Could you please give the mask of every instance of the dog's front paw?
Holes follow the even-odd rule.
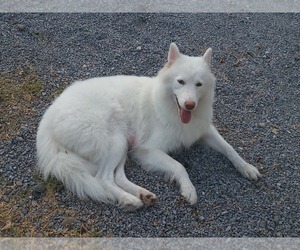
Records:
[[[197,195],[195,187],[191,184],[193,183],[188,183],[181,185],[181,194],[186,200],[188,202],[192,205],[194,205],[197,201]]]
[[[246,163],[246,164],[242,166],[239,168],[238,169],[241,174],[245,177],[251,180],[256,180],[261,177],[261,175],[257,168],[253,166],[250,164]]]

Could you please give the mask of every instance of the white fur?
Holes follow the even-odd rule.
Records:
[[[201,138],[214,148],[228,157],[239,171],[246,177],[252,179],[257,179],[260,175],[257,169],[244,161],[237,153],[219,134],[212,124],[215,79],[210,70],[211,49],[207,50],[203,57],[191,57],[181,54],[173,42],[169,48],[168,62],[156,77],[117,76],[97,78],[76,82],[65,90],[46,111],[40,124],[37,135],[37,147],[38,165],[45,178],[52,175],[61,180],[66,187],[82,198],[89,197],[97,201],[117,203],[126,209],[132,210],[145,205],[150,205],[156,200],[156,196],[147,190],[132,183],[125,177],[124,166],[128,154],[142,165],[145,169],[164,172],[170,179],[174,180],[179,184],[181,193],[187,201],[193,204],[197,201],[196,191],[185,169],[181,164],[170,157],[167,153],[184,147],[188,147]],[[179,106],[186,111],[185,104],[187,100],[194,102],[196,107],[191,111],[191,120],[186,124],[182,123],[179,114]],[[184,80],[184,84],[177,83],[179,79]],[[199,82],[203,83],[201,87],[195,85]]]

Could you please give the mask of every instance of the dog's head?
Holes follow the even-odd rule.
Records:
[[[215,86],[215,78],[212,73],[210,68],[212,53],[212,48],[207,49],[203,56],[199,57],[192,57],[181,54],[175,43],[171,43],[169,50],[167,63],[158,75],[167,86],[171,88],[174,101],[178,107],[179,116],[182,123],[189,123],[192,117],[192,113],[196,110],[202,99],[208,98],[212,99]]]

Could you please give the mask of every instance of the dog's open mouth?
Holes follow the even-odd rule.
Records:
[[[175,97],[177,104],[179,112],[179,115],[182,123],[186,124],[190,122],[192,116],[191,111],[186,110],[179,105],[181,104],[179,104],[177,96],[175,94]]]

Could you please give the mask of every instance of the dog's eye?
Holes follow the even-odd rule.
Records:
[[[182,80],[177,80],[179,84],[184,85],[186,83]]]
[[[197,88],[198,87],[200,87],[204,84],[200,82],[196,83]]]

